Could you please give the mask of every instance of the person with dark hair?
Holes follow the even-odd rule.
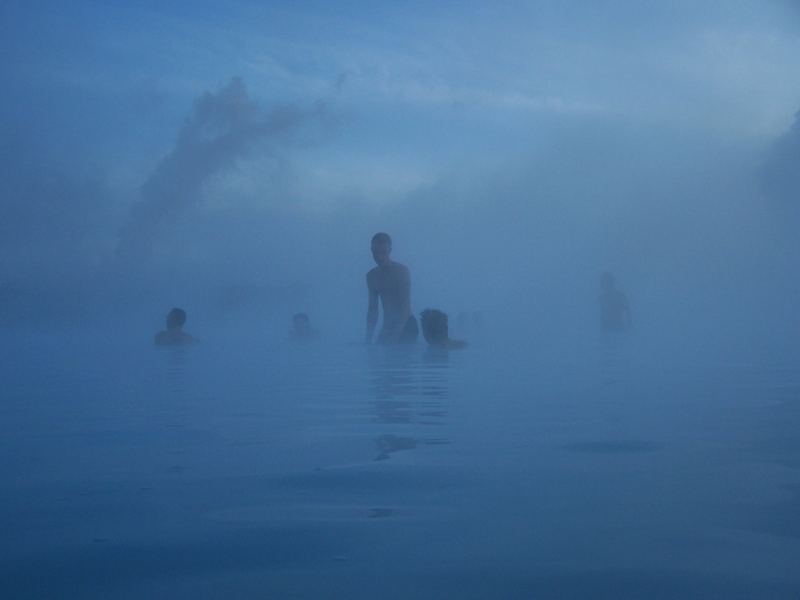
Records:
[[[614,276],[609,272],[604,272],[601,276],[601,292],[600,296],[601,318],[601,325],[604,332],[624,332],[631,328],[631,313],[626,295],[616,287],[616,282]]]
[[[383,325],[377,339],[377,343],[415,343],[418,336],[418,324],[411,311],[410,292],[410,271],[406,266],[391,260],[392,241],[387,233],[378,233],[373,236],[371,243],[371,251],[377,266],[367,273],[368,302],[366,336],[365,341],[371,344],[379,315],[379,298],[383,311]]]
[[[292,318],[292,328],[290,332],[290,338],[294,341],[308,341],[317,338],[317,332],[311,327],[309,317],[306,313],[296,313]]]
[[[185,311],[180,308],[173,308],[168,314],[166,318],[166,330],[157,333],[155,337],[155,344],[161,346],[170,346],[187,345],[196,343],[199,341],[191,335],[183,331],[183,325],[185,324],[187,316]]]
[[[446,313],[436,309],[425,309],[420,315],[420,320],[424,337],[426,341],[430,346],[438,348],[457,349],[465,347],[467,343],[460,340],[453,340],[449,338],[448,317]]]

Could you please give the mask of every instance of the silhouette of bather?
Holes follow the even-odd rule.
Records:
[[[307,341],[315,339],[318,335],[315,329],[311,327],[309,318],[306,313],[296,313],[292,319],[292,328],[290,332],[290,338],[294,341]]]
[[[467,344],[465,341],[449,339],[448,320],[448,316],[442,311],[435,309],[426,309],[420,314],[420,318],[422,326],[423,335],[428,344],[434,347],[453,349],[464,348]]]
[[[604,272],[601,276],[601,292],[600,296],[601,318],[601,324],[603,331],[610,332],[623,332],[629,330],[631,325],[631,315],[629,305],[626,296],[621,290],[617,289],[614,276],[609,272]]]
[[[187,316],[185,310],[178,308],[173,308],[168,314],[166,318],[166,330],[158,332],[155,337],[155,344],[159,346],[175,346],[195,344],[199,341],[191,335],[183,331],[183,325],[185,324]]]
[[[378,233],[373,236],[371,243],[371,251],[377,266],[367,273],[367,283],[369,298],[365,341],[371,344],[379,313],[379,298],[383,311],[383,325],[377,339],[378,343],[388,344],[395,343],[415,343],[418,336],[418,327],[417,322],[411,311],[410,294],[410,272],[406,266],[391,260],[392,241],[387,233]]]

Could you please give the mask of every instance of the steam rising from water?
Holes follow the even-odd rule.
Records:
[[[102,598],[153,595],[325,596],[340,584],[354,596],[443,597],[790,597],[798,588],[798,431],[800,144],[797,10],[783,2],[405,3],[348,10],[348,3],[228,3],[225,8],[104,4],[76,2],[66,11],[6,2],[0,6],[0,73],[11,91],[0,98],[0,373],[3,383],[0,492],[2,579],[23,596],[47,597],[73,590]],[[450,337],[470,342],[464,350],[363,346],[371,236],[378,230],[392,234],[394,259],[410,267],[413,312],[436,307],[449,315]],[[619,335],[601,332],[600,275],[609,271],[630,306],[632,329]],[[173,305],[187,310],[186,330],[202,342],[189,348],[154,350],[152,337]],[[290,343],[291,316],[303,311],[317,336],[306,343]]]
[[[178,134],[174,149],[161,161],[142,187],[142,199],[133,205],[129,219],[122,229],[118,252],[121,257],[140,259],[151,252],[163,236],[170,236],[170,227],[203,201],[204,185],[219,174],[236,167],[237,162],[257,150],[262,153],[274,153],[289,144],[304,127],[318,125],[324,116],[322,104],[306,110],[291,106],[265,110],[251,99],[241,78],[236,77],[216,92],[206,92],[196,100],[192,111],[186,119]]]

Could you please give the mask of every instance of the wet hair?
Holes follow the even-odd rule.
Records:
[[[426,309],[420,313],[420,318],[424,337],[428,344],[435,345],[440,345],[445,344],[449,341],[448,324],[448,316],[443,312],[436,309]]]
[[[183,326],[185,324],[187,316],[185,311],[180,308],[172,308],[168,314],[166,319],[167,325],[167,329],[171,329]]]
[[[372,245],[381,244],[388,244],[390,247],[392,243],[391,237],[388,234],[383,232],[380,232],[375,234],[372,238],[371,243]]]

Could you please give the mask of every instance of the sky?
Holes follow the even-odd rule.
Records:
[[[612,269],[638,302],[663,322],[724,302],[733,319],[783,311],[800,297],[794,285],[800,134],[794,115],[800,110],[800,4],[792,1],[422,2],[232,2],[10,2],[0,6],[0,66],[5,92],[0,99],[0,151],[4,182],[0,203],[0,305],[5,323],[54,318],[78,320],[106,311],[139,310],[147,320],[178,304],[209,320],[246,306],[260,306],[278,321],[301,307],[327,321],[361,328],[370,235],[381,229],[393,234],[395,258],[412,267],[415,310],[432,304],[450,310],[499,310],[506,305],[526,315],[581,312],[596,293],[598,273]],[[764,312],[765,298],[777,309]]]

